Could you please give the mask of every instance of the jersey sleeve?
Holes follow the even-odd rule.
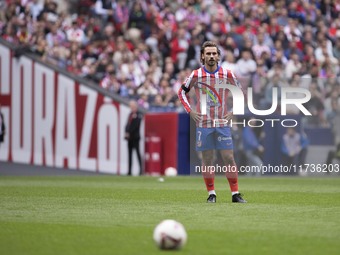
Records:
[[[187,113],[190,113],[192,109],[187,96],[186,94],[190,91],[191,87],[194,85],[195,77],[195,71],[193,71],[190,76],[186,79],[180,88],[178,92],[178,96]]]

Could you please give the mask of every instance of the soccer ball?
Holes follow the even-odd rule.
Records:
[[[187,234],[185,229],[183,225],[177,221],[170,219],[166,219],[168,220],[164,220],[158,224],[154,230],[153,234],[153,238],[156,244],[160,249],[167,250],[172,250],[179,249],[184,246],[187,240]]]
[[[167,168],[166,168],[164,172],[165,176],[171,177],[176,176],[177,176],[177,169],[173,167],[169,167]]]

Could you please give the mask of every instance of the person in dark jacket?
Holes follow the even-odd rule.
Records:
[[[142,163],[139,146],[140,136],[140,127],[142,118],[142,114],[138,112],[138,106],[136,101],[132,100],[130,102],[130,107],[131,111],[125,128],[125,138],[128,142],[128,175],[132,174],[131,169],[132,171],[132,156],[133,150],[136,150],[137,155],[138,159],[140,172],[139,173],[141,176],[142,172]]]
[[[5,124],[4,117],[1,111],[1,103],[0,105],[0,143],[4,142],[5,132],[6,134],[6,129]]]

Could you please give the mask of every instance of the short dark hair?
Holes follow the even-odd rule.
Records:
[[[210,47],[216,47],[218,55],[219,57],[221,54],[221,52],[219,48],[216,43],[215,43],[211,41],[206,41],[202,44],[201,49],[201,61],[204,65],[204,61],[202,60],[202,56],[204,53],[205,48]]]

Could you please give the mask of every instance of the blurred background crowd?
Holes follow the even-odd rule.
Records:
[[[217,42],[221,49],[221,65],[225,66],[236,74],[244,88],[253,87],[254,106],[258,109],[268,109],[272,102],[272,87],[305,87],[311,91],[312,99],[305,105],[313,115],[306,124],[313,126],[334,126],[340,109],[340,0],[279,0],[275,1],[253,0],[151,0],[138,1],[120,0],[81,0],[77,1],[29,0],[1,0],[0,27],[1,37],[9,42],[38,55],[43,60],[92,81],[111,92],[126,98],[134,98],[138,100],[139,105],[151,111],[184,111],[177,97],[177,92],[182,83],[192,70],[200,66],[200,47],[203,41],[210,40]],[[289,114],[300,114],[299,108],[287,108]]]

